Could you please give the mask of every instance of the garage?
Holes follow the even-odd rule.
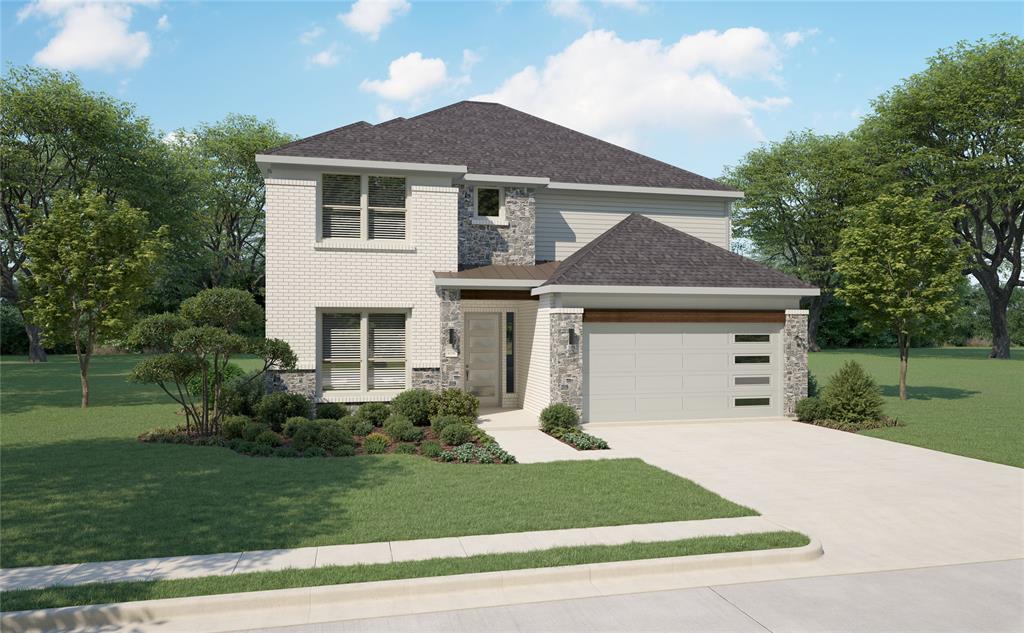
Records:
[[[782,323],[631,323],[585,322],[583,330],[583,418],[591,422],[686,420],[756,417],[782,415]]]

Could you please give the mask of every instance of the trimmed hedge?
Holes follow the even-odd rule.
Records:
[[[555,429],[569,429],[579,427],[579,417],[575,409],[563,403],[551,404],[543,410],[540,415],[540,421],[541,429],[546,432],[550,432]]]
[[[393,413],[403,416],[416,426],[426,426],[430,421],[431,407],[435,396],[431,391],[424,389],[408,389],[392,399],[390,405]]]

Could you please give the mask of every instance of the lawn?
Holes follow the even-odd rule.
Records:
[[[529,465],[441,464],[420,457],[398,455],[343,458],[288,459],[247,457],[222,448],[140,443],[135,438],[145,429],[178,424],[174,405],[158,388],[128,384],[124,378],[138,357],[106,356],[93,360],[90,410],[79,409],[79,384],[74,357],[52,357],[49,363],[32,365],[15,358],[0,361],[2,428],[0,435],[0,483],[4,497],[0,510],[0,566],[7,567],[506,532],[739,516],[756,514],[688,481],[637,460],[580,461]]]
[[[1013,466],[1024,467],[1024,349],[1014,349],[1011,360],[995,360],[987,358],[988,348],[925,348],[911,350],[908,374],[908,401],[898,399],[898,357],[896,349],[848,350],[832,350],[809,354],[809,365],[822,387],[833,372],[846,360],[855,359],[871,374],[882,388],[886,413],[899,419],[905,426],[864,431],[866,435]]]
[[[606,562],[696,555],[716,553],[800,547],[809,543],[807,536],[794,532],[770,532],[755,534],[703,537],[673,541],[603,546],[562,547],[530,552],[482,555],[463,558],[446,558],[397,563],[300,569],[176,580],[108,583],[7,592],[3,594],[5,611],[51,608],[87,604],[108,604],[122,602],[341,584],[543,567],[555,567]]]

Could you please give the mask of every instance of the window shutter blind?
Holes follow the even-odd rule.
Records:
[[[369,239],[393,239],[400,240],[405,239],[405,231],[406,179],[401,177],[379,176],[368,176],[369,219]]]
[[[357,175],[324,174],[322,192],[323,211],[322,226],[322,238],[360,238],[361,192],[361,177]]]
[[[370,314],[369,319],[369,351],[371,368],[368,380],[370,389],[405,389],[405,355],[406,343],[404,314]]]
[[[323,329],[322,336],[323,366],[324,370],[323,389],[360,390],[360,314],[325,314],[322,318]]]

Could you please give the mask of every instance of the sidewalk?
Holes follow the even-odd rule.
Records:
[[[722,536],[768,532],[789,529],[758,516],[599,527],[371,543],[129,560],[6,569],[0,570],[0,591],[107,582],[145,581],[217,576],[288,569],[309,569],[319,567],[385,563],[489,554],[533,551],[565,546],[614,545],[636,542],[659,542],[706,536]]]

